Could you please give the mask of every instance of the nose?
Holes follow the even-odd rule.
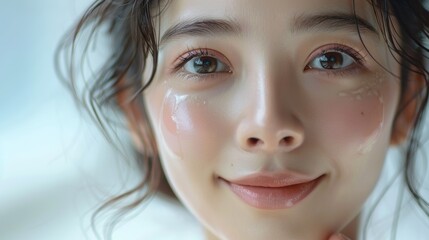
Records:
[[[252,152],[264,152],[269,153],[286,152],[290,152],[300,147],[304,141],[304,132],[296,120],[283,118],[276,121],[270,121],[269,117],[272,119],[274,116],[267,116],[264,121],[258,121],[255,119],[247,119],[242,121],[237,131],[237,139],[241,148],[245,151]]]
[[[293,91],[288,91],[284,89],[285,86],[276,85],[275,81],[271,79],[259,79],[259,84],[255,86],[253,93],[249,96],[258,96],[249,102],[244,106],[240,121],[237,128],[236,134],[236,138],[240,147],[245,151],[252,152],[263,152],[267,153],[290,152],[300,147],[304,141],[304,128],[297,113],[295,110],[301,111],[298,99],[294,99],[295,97]]]

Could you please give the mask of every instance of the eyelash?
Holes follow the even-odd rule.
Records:
[[[206,48],[189,48],[188,46],[188,51],[180,56],[173,65],[172,72],[177,74],[178,77],[183,78],[187,80],[200,81],[207,80],[219,77],[221,73],[222,74],[228,74],[232,73],[231,65],[227,59],[220,53],[215,50],[210,49]],[[199,73],[195,73],[189,72],[185,70],[185,65],[191,60],[197,57],[211,57],[215,59],[221,63],[220,65],[225,67],[225,71],[218,71],[210,73],[205,73],[203,74]]]
[[[322,74],[332,75],[340,75],[342,76],[349,73],[352,73],[365,67],[365,57],[358,51],[350,47],[348,47],[342,44],[329,44],[319,48],[310,55],[309,60],[303,71],[316,71]],[[310,63],[322,55],[331,52],[337,52],[346,54],[351,57],[354,61],[353,66],[339,69],[318,69],[309,67]],[[211,51],[215,51],[207,48],[188,48],[187,52],[179,57],[176,63],[173,68],[174,72],[179,72],[179,70],[183,68],[186,63],[196,57],[200,57],[209,56],[217,59],[220,61],[216,56],[216,54],[212,54]],[[217,74],[224,73],[226,72],[217,72],[205,74],[200,74],[181,72],[184,77],[193,77],[201,79],[212,78]],[[229,69],[230,68],[229,63],[225,63]]]
[[[337,44],[330,44],[320,47],[314,52],[310,55],[309,60],[303,71],[316,71],[325,74],[344,75],[349,73],[353,73],[357,70],[365,69],[365,56],[361,54],[361,52],[354,49],[345,45],[336,43]],[[310,63],[316,59],[316,58],[321,56],[327,53],[331,53],[332,52],[337,52],[346,54],[351,57],[354,61],[353,66],[349,66],[344,68],[336,69],[318,69],[309,67]]]
[[[187,62],[195,57],[200,57],[209,56],[216,57],[212,54],[209,54],[209,49],[205,48],[198,48],[194,49],[188,49],[188,52],[187,52],[179,57],[178,61],[180,62],[174,66],[174,70],[177,71],[184,66]]]

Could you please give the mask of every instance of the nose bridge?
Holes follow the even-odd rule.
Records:
[[[249,111],[246,111],[238,130],[238,137],[241,147],[248,151],[279,151],[277,150],[289,151],[295,148],[301,144],[303,140],[303,131],[298,125],[299,120],[294,116],[292,106],[293,97],[291,93],[297,89],[292,89],[293,79],[290,79],[292,73],[287,71],[284,67],[278,66],[274,63],[270,65],[270,60],[265,59],[263,63],[256,63],[258,66],[254,68],[254,73],[250,75],[248,82],[253,82],[250,93],[248,94],[255,96],[247,103]]]
[[[284,54],[279,53],[274,49],[269,51],[269,48],[262,52],[259,61],[255,63],[255,78],[250,80],[256,82],[254,91],[256,92],[255,105],[256,109],[254,118],[260,126],[264,126],[268,130],[280,130],[279,125],[283,125],[287,122],[289,122],[293,114],[292,103],[294,101],[293,92],[297,90],[294,85],[295,78],[294,80],[292,65]]]
[[[273,69],[269,67],[264,67],[257,76],[256,82],[257,82],[255,91],[256,95],[255,102],[255,107],[254,117],[257,124],[262,126],[265,125],[268,127],[275,123],[278,124],[279,118],[285,110],[286,101],[282,100],[286,98],[287,90],[283,88],[285,88],[285,83],[280,82]],[[283,96],[280,95],[280,89],[284,89]]]

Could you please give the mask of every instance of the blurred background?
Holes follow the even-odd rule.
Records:
[[[105,140],[86,115],[78,111],[71,95],[57,77],[54,68],[54,52],[62,36],[90,4],[91,0],[12,0],[0,0],[0,71],[1,75],[0,98],[0,240],[67,240],[96,239],[89,229],[91,213],[112,193],[117,193],[131,182],[137,178],[137,173],[128,165],[119,160],[119,155]],[[200,233],[199,228],[194,219],[176,203],[163,201],[156,197],[144,212],[121,227],[114,235],[114,239],[193,239]],[[165,231],[167,225],[170,231]]]
[[[118,160],[119,156],[105,140],[89,119],[78,111],[70,94],[59,80],[54,71],[54,55],[55,49],[63,33],[70,28],[86,7],[90,4],[91,0],[36,0],[16,0],[12,1],[0,0],[0,71],[1,75],[0,98],[0,240],[68,240],[95,239],[89,228],[91,214],[100,203],[110,194],[118,191],[136,178],[137,174],[132,167]],[[201,231],[195,219],[191,216],[176,203],[155,198],[143,212],[119,228],[113,239],[201,239]],[[420,223],[424,218],[423,214],[412,207],[402,216],[404,229],[398,232],[398,239],[428,239],[424,233],[428,226]],[[390,227],[393,207],[391,203],[382,201],[372,224],[371,236],[376,240],[387,239],[386,227]],[[392,176],[397,150],[391,150],[383,175]],[[373,197],[367,203],[374,202],[383,186],[390,184],[394,185],[399,182],[381,181]],[[396,198],[402,191],[392,187],[385,199]],[[417,222],[409,219],[420,219]]]

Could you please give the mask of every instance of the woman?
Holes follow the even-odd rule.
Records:
[[[86,13],[76,28],[71,42],[64,42],[72,46],[84,27],[92,23],[96,31],[106,23],[115,46],[111,55],[90,87],[89,97],[94,115],[99,119],[101,107],[109,103],[117,105],[126,117],[143,172],[144,179],[141,185],[106,204],[104,208],[144,188],[146,194],[130,206],[136,206],[156,191],[160,174],[159,162],[170,185],[180,201],[193,213],[206,229],[206,239],[341,239],[340,232],[355,240],[358,236],[358,223],[363,204],[377,183],[387,150],[391,146],[403,144],[408,147],[404,170],[409,188],[427,214],[429,205],[419,195],[411,181],[419,127],[427,101],[427,69],[424,65],[424,57],[428,50],[423,43],[429,27],[429,16],[421,1],[344,1],[340,0],[304,1],[281,0],[271,1],[228,0],[210,1],[183,0],[163,1],[118,1],[97,1]],[[71,83],[76,85],[71,64]],[[109,127],[100,120],[102,128]]]

